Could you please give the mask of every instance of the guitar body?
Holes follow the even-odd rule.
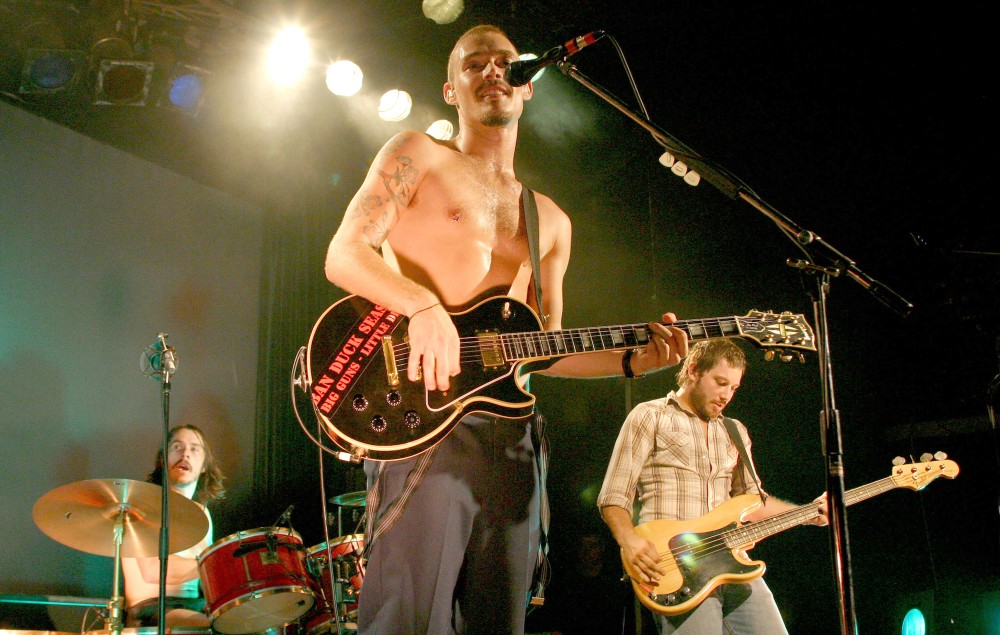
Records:
[[[310,398],[325,431],[339,447],[359,457],[386,460],[407,458],[429,449],[444,438],[465,414],[480,413],[513,419],[531,415],[535,398],[524,390],[520,374],[523,361],[509,362],[496,354],[496,336],[505,333],[542,331],[540,322],[529,306],[509,297],[490,298],[452,317],[463,343],[460,374],[451,378],[450,390],[427,392],[422,381],[412,382],[405,377],[409,348],[405,341],[408,318],[378,306],[358,296],[349,296],[329,307],[314,325],[307,348],[306,367]],[[465,341],[486,342],[467,352]],[[387,352],[383,340],[392,341],[392,348]]]
[[[766,567],[763,561],[750,561],[742,550],[753,545],[734,546],[725,544],[722,533],[740,526],[741,518],[760,505],[760,497],[748,494],[732,498],[707,514],[695,519],[683,521],[657,520],[637,525],[636,532],[656,545],[661,557],[660,565],[666,572],[655,588],[639,582],[640,577],[623,558],[623,564],[637,596],[641,603],[654,612],[670,616],[682,614],[694,609],[721,584],[746,582],[763,575]]]

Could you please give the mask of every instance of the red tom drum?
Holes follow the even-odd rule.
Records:
[[[214,632],[232,635],[259,633],[291,623],[309,612],[315,604],[315,593],[305,566],[305,551],[299,534],[288,528],[269,527],[242,531],[218,540],[198,557],[200,575],[206,601],[206,608]]]

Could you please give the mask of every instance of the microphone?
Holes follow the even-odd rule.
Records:
[[[153,344],[147,346],[140,357],[140,368],[145,376],[159,379],[175,373],[178,356],[175,349],[166,343],[167,334],[159,333]]]
[[[536,59],[514,61],[508,64],[504,74],[505,81],[512,87],[519,87],[527,84],[538,71],[548,66],[556,64],[567,57],[576,53],[583,48],[596,42],[606,36],[606,32],[598,30],[585,35],[579,36],[551,49]]]
[[[291,513],[294,509],[294,504],[292,504],[280,515],[274,526],[281,526],[281,522],[290,522]]]
[[[169,336],[164,333],[159,333],[157,337],[159,342],[157,344],[162,352],[161,356],[162,364],[162,371],[166,373],[173,374],[176,372],[176,353],[175,349],[167,345],[165,340]]]

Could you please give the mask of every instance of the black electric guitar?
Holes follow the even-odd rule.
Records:
[[[551,360],[572,355],[645,346],[653,335],[647,323],[546,331],[530,307],[511,297],[485,299],[467,311],[451,314],[460,336],[461,373],[452,379],[448,391],[427,391],[422,382],[410,382],[406,376],[409,352],[406,317],[357,296],[349,296],[329,307],[314,325],[306,351],[305,381],[315,412],[328,436],[342,449],[359,458],[390,460],[407,458],[423,452],[442,440],[465,414],[479,412],[513,420],[531,415],[535,398],[524,389],[528,373],[551,365]],[[673,325],[683,329],[691,340],[743,337],[786,360],[816,349],[812,330],[804,316],[750,311],[749,315],[679,321]]]
[[[763,575],[766,567],[764,561],[751,561],[744,551],[754,546],[760,540],[815,519],[818,515],[816,503],[807,504],[761,521],[742,524],[742,518],[762,504],[757,495],[743,495],[732,498],[704,516],[689,521],[653,520],[636,526],[637,533],[654,543],[660,556],[660,565],[666,572],[655,587],[641,582],[638,574],[622,556],[624,567],[640,602],[655,613],[671,616],[680,615],[694,609],[719,586],[728,583],[743,583]],[[938,477],[954,478],[960,471],[955,461],[941,459],[932,461],[895,466],[889,477],[846,492],[844,501],[848,506],[896,488],[921,489]]]

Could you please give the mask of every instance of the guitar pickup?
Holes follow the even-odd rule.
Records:
[[[388,385],[394,388],[399,386],[400,382],[398,368],[396,363],[395,352],[393,346],[392,336],[387,334],[382,339],[382,350],[384,359]]]
[[[500,342],[499,334],[495,331],[477,331],[477,335],[479,342],[479,348],[481,359],[484,369],[494,368],[499,367],[504,365],[504,359],[501,340]]]

